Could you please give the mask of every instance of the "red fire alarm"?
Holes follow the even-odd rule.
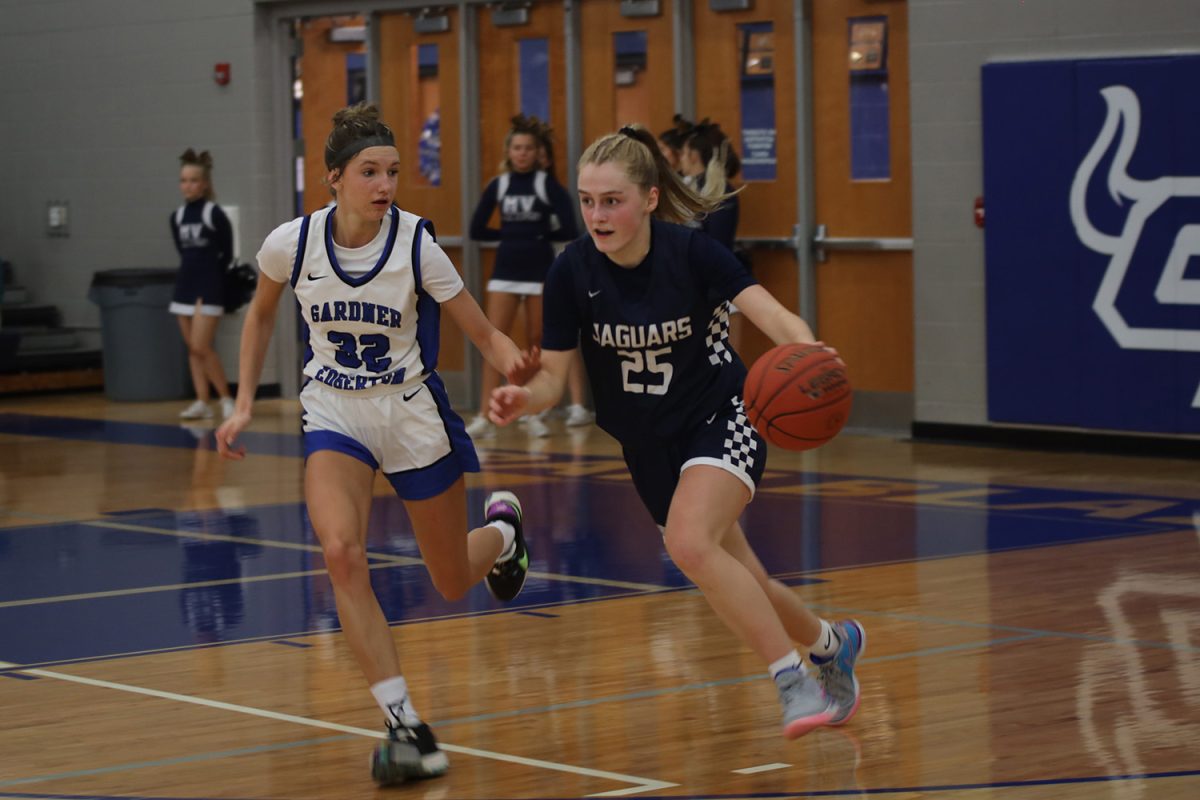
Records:
[[[228,85],[231,79],[230,64],[226,62],[216,63],[214,67],[214,71],[213,75],[215,83],[220,86]]]
[[[984,228],[985,222],[985,215],[984,198],[980,196],[975,197],[973,213],[975,225],[980,228]]]

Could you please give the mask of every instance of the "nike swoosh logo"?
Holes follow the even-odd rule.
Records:
[[[593,298],[600,294],[603,290],[599,290],[593,291],[589,290],[588,293],[589,298]]]
[[[715,413],[712,415],[707,419],[706,424],[711,424],[715,419],[717,415],[717,413]]]
[[[413,398],[420,392],[423,387],[419,387],[411,393],[403,396],[403,401],[407,402]]]
[[[307,280],[314,281],[322,279],[328,276],[326,275],[311,275],[311,274],[307,276]]]

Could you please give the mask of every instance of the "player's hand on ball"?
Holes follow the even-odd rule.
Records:
[[[836,348],[822,341],[816,341],[812,343],[818,347],[822,348],[836,357],[837,362],[841,364],[844,368],[845,363],[841,358]]]

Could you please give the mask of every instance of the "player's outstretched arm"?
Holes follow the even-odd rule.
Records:
[[[809,325],[800,317],[788,310],[763,287],[757,284],[748,287],[737,295],[733,300],[738,309],[757,327],[777,344],[790,343],[814,343],[816,339]]]
[[[260,274],[254,295],[244,321],[239,352],[239,370],[238,391],[234,414],[222,423],[215,435],[218,451],[221,456],[233,459],[244,458],[245,447],[234,447],[237,437],[248,425],[251,420],[251,411],[277,314],[278,304],[285,285]]]
[[[521,351],[509,337],[493,326],[471,294],[464,288],[453,298],[441,304],[441,308],[454,320],[476,347],[487,362],[506,377],[521,376],[527,371],[533,355]]]
[[[558,403],[565,390],[567,377],[574,351],[562,351],[546,350],[541,352],[541,368],[524,386],[514,385],[501,386],[494,390],[489,400],[488,416],[496,425],[507,425],[523,414],[536,413]]]

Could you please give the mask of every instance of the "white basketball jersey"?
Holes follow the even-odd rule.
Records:
[[[364,266],[361,256],[366,255],[365,272],[348,272],[339,262],[328,223],[333,207],[322,208],[301,222],[290,281],[309,329],[304,375],[335,389],[354,392],[386,392],[435,370],[439,332],[439,302],[422,288],[420,256],[423,236],[434,236],[428,221],[394,207],[382,224],[380,237],[357,253],[360,268]]]

